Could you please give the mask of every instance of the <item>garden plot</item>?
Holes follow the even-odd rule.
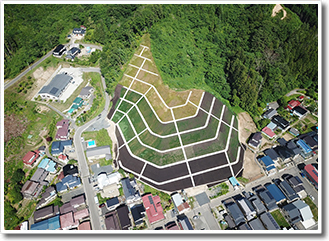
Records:
[[[112,118],[112,121],[116,123],[124,116],[124,114],[120,112],[116,111]]]
[[[128,114],[128,116],[130,119],[135,129],[137,134],[138,134],[143,131],[146,127],[143,121],[136,108],[137,107],[133,107]]]
[[[158,150],[165,150],[173,148],[179,147],[180,145],[179,139],[177,135],[175,136],[168,137],[164,138],[159,138],[153,135],[147,130],[144,133],[139,136],[141,142]]]
[[[135,135],[133,131],[132,127],[129,122],[127,118],[128,117],[124,117],[119,123],[119,126],[121,130],[126,141],[127,142],[131,140],[131,139],[135,137]]]
[[[124,75],[120,82],[120,84],[126,87],[129,87],[133,79],[133,75],[132,77],[128,77],[127,75]],[[134,85],[136,81],[132,84]]]
[[[212,114],[218,118],[222,117],[221,116],[222,108],[226,108],[228,107],[224,107],[223,103],[217,99],[216,99],[213,107]]]
[[[180,132],[193,129],[204,126],[206,123],[207,119],[209,115],[200,109],[199,108],[198,113],[195,117],[183,120],[177,121],[177,125],[178,129]]]
[[[125,99],[130,101],[134,103],[138,101],[138,100],[143,96],[133,91],[129,90],[126,95],[125,98]]]
[[[139,57],[135,55],[134,55],[131,60],[130,63],[131,64],[137,66],[141,66],[144,60],[144,59]]]

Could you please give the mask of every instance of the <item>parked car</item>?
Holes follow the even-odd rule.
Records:
[[[105,203],[103,203],[99,205],[99,208],[101,208],[105,206]]]

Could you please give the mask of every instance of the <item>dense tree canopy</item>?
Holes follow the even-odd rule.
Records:
[[[232,5],[103,5],[99,4],[87,5],[5,5],[5,78],[12,78],[30,63],[43,55],[58,44],[65,42],[65,37],[70,30],[83,24],[88,30],[84,40],[103,45],[103,52],[92,55],[93,63],[100,57],[100,67],[108,85],[108,90],[112,90],[122,75],[124,64],[128,62],[137,46],[143,33],[150,33],[153,53],[157,65],[165,83],[177,89],[198,88],[209,90],[230,101],[232,105],[239,106],[254,115],[258,115],[258,107],[269,101],[275,100],[294,88],[308,88],[308,92],[313,96],[317,92],[318,46],[317,5],[293,4],[283,6],[287,12],[287,17],[281,21],[282,12],[275,17],[271,17],[273,5]]]

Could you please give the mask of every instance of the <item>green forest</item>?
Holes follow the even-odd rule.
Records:
[[[317,99],[318,83],[318,4],[294,4],[282,5],[288,15],[282,20],[283,15],[282,10],[276,17],[271,17],[274,4],[260,4],[194,5],[166,4],[129,5],[77,4],[68,5],[58,4],[4,4],[4,79],[12,79],[34,62],[57,46],[68,42],[67,35],[71,33],[72,29],[84,25],[87,29],[84,41],[103,46],[103,51],[92,55],[90,62],[99,64],[107,85],[107,92],[111,94],[123,75],[126,65],[132,57],[143,36],[149,33],[151,40],[151,51],[164,83],[170,87],[179,90],[194,88],[206,90],[230,105],[235,112],[246,111],[254,118],[261,115],[268,102],[277,100],[290,91],[296,88],[304,88],[309,96]],[[21,220],[15,216],[17,204],[22,198],[20,187],[28,177],[24,177],[24,170],[19,169],[6,174],[13,185],[5,184],[5,192],[10,194],[5,204],[6,229],[13,229]],[[6,97],[5,115],[24,113],[34,106],[33,102],[16,99],[16,95]],[[24,145],[20,136],[4,142],[7,151],[12,145]],[[6,167],[15,164],[6,162]]]

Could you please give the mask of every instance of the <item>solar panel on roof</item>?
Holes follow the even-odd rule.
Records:
[[[56,94],[56,93],[58,90],[59,89],[54,87],[50,90],[50,94]]]
[[[157,211],[157,210],[153,201],[153,198],[150,196],[152,195],[148,196],[148,198],[150,202],[150,205],[151,203],[154,207],[156,213]]]

